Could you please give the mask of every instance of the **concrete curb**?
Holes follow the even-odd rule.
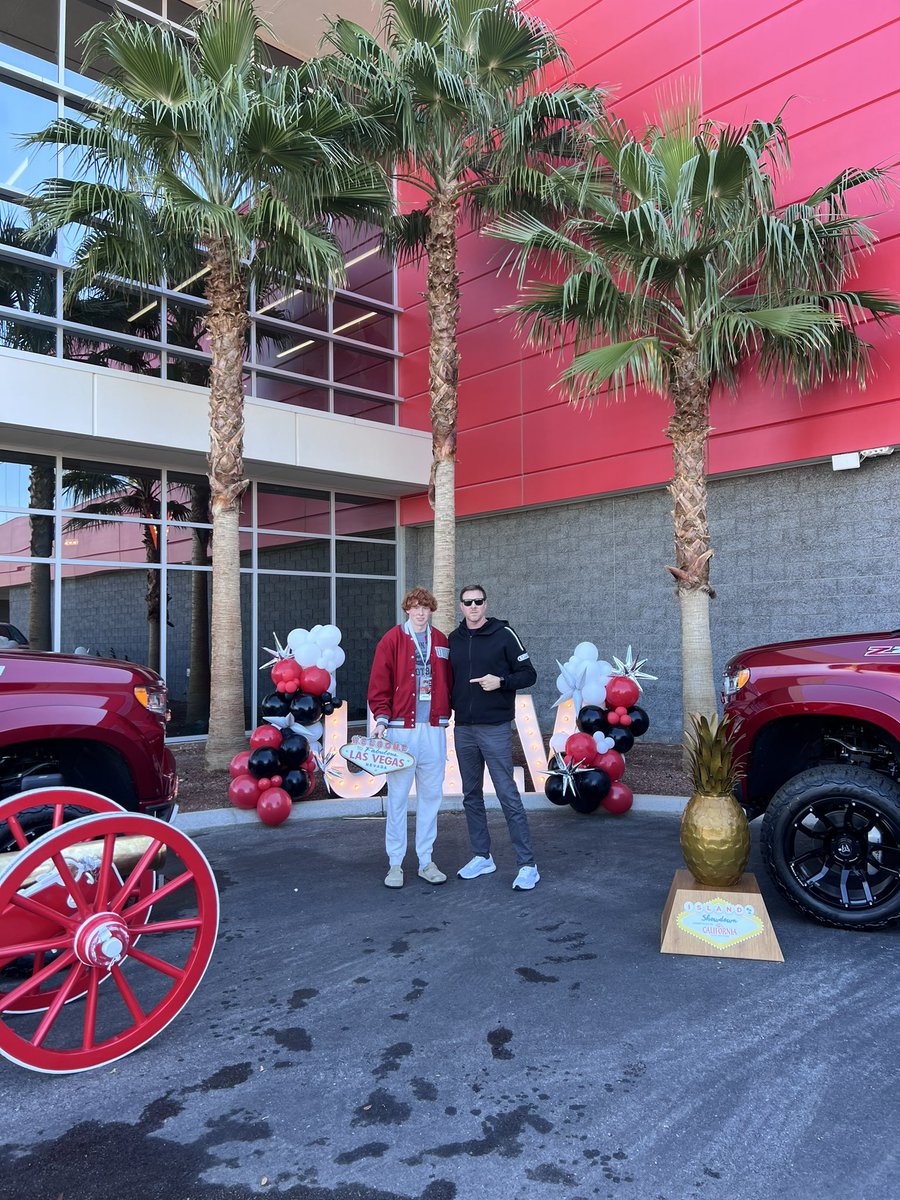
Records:
[[[384,815],[383,797],[376,797],[350,800],[340,798],[302,802],[294,804],[289,822],[335,818],[379,818]],[[189,834],[222,827],[260,823],[255,811],[242,810],[229,806],[199,812],[179,813],[175,822],[180,829]],[[633,811],[679,815],[688,801],[687,796],[635,795]],[[527,811],[551,812],[555,809],[541,793],[523,793],[523,803]],[[440,811],[454,813],[463,812],[462,795],[444,797]],[[501,811],[497,797],[488,796],[485,800],[487,811]],[[409,803],[409,812],[415,812],[416,801],[412,796]]]

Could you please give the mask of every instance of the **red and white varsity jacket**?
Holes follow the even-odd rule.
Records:
[[[376,719],[387,718],[390,725],[412,728],[415,724],[416,700],[416,650],[413,640],[406,632],[403,626],[398,625],[387,632],[376,647],[368,688],[368,705]],[[447,636],[432,627],[431,634],[432,639],[430,659],[432,676],[432,688],[430,722],[432,726],[446,726],[450,716],[450,701],[451,679]]]

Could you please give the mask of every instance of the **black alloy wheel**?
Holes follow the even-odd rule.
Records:
[[[761,839],[762,855],[778,887],[792,903],[822,923],[846,928],[873,929],[900,918],[900,783],[863,767],[828,765],[809,769],[785,783],[772,800],[764,817]]]

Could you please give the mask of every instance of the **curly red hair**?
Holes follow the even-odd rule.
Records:
[[[404,612],[408,612],[412,607],[421,605],[428,608],[433,612],[437,609],[438,605],[435,596],[425,588],[418,587],[409,591],[404,597],[402,604],[402,608]]]

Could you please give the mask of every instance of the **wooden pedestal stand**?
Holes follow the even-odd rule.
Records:
[[[662,915],[660,951],[665,953],[784,962],[783,957],[754,874],[744,873],[736,884],[728,888],[709,887],[699,884],[687,869],[679,869],[675,874]]]

